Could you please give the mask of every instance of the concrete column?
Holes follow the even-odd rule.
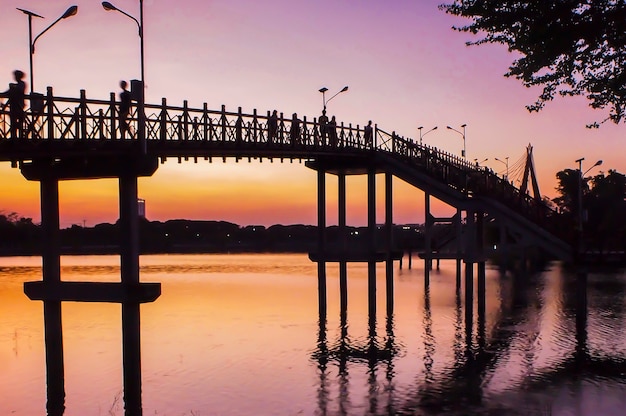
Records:
[[[368,198],[368,221],[369,243],[368,276],[368,307],[370,316],[375,316],[376,312],[376,262],[375,257],[377,249],[376,238],[376,175],[375,168],[371,167],[368,170],[368,181],[367,179],[368,188],[367,192]]]
[[[65,397],[64,384],[64,366],[62,316],[61,301],[55,301],[43,300],[44,312],[44,324],[46,367],[47,399],[46,409],[49,415],[62,415],[64,411],[64,401]],[[49,284],[59,283],[61,281],[60,274],[60,246],[59,221],[59,203],[58,180],[54,178],[43,178],[40,183],[42,243],[42,267],[43,281]]]
[[[325,321],[327,312],[326,265],[325,259],[326,251],[326,200],[325,171],[322,167],[317,170],[317,178],[318,196],[317,200],[318,206],[318,256],[320,257],[318,263],[318,300],[320,321],[321,320]]]
[[[121,240],[120,244],[121,280],[128,294],[139,288],[139,251],[138,197],[137,176],[128,172],[119,178],[120,232]],[[124,301],[122,305],[122,322],[123,362],[124,393],[125,415],[142,416],[142,401],[141,397],[142,387],[141,364],[140,327],[140,306],[138,301]]]
[[[474,245],[476,232],[475,213],[473,210],[468,210],[467,213],[466,227],[465,264],[465,310],[466,332],[466,340],[468,351],[471,345],[472,339],[471,339],[473,323],[473,282],[474,272],[473,267],[475,259],[475,252]]]
[[[338,220],[340,239],[341,249],[344,256],[347,255],[347,251],[348,247],[347,240],[346,213],[346,175],[343,171],[338,174]],[[347,262],[345,257],[339,262],[340,282],[340,308],[342,311],[347,310]]]
[[[424,193],[425,199],[425,223],[424,242],[425,262],[426,278],[429,279],[429,272],[432,268],[432,230],[434,222],[433,217],[430,211],[430,194],[427,192]]]
[[[456,259],[456,283],[458,289],[461,285],[461,277],[462,269],[461,265],[463,256],[463,248],[464,244],[463,243],[462,218],[462,214],[461,209],[457,209],[457,212],[453,220],[456,233],[456,248],[457,252]]]
[[[394,303],[394,292],[393,269],[393,187],[392,183],[393,175],[387,171],[385,174],[385,226],[387,259],[386,260],[386,292],[387,314],[389,316],[393,315]]]

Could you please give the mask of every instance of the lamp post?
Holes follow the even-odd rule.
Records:
[[[429,133],[437,129],[439,127],[437,126],[436,126],[429,130],[425,133],[422,134],[422,132],[423,126],[419,126],[421,127],[418,127],[420,138],[420,145],[422,145],[422,138],[425,136]]]
[[[585,158],[583,157],[575,161],[578,165],[578,196],[577,200],[578,204],[578,234],[579,232],[578,250],[579,254],[582,254],[584,250],[584,246],[583,239],[584,235],[583,230],[583,223],[584,219],[583,214],[583,201],[582,197],[583,189],[583,179],[584,175],[588,173],[592,169],[597,166],[599,166],[604,162],[601,160],[599,160],[592,166],[583,173],[582,167],[582,163]]]
[[[483,160],[479,162],[477,158],[475,159],[474,160],[474,161],[476,165],[477,166],[478,166],[485,162],[489,160],[490,159],[486,158]]]
[[[143,0],[139,0],[140,6],[140,15],[139,22],[136,18],[106,1],[101,3],[105,11],[117,11],[131,19],[138,25],[138,33],[140,40],[140,59],[141,85],[140,96],[138,100],[138,137],[140,144],[141,151],[146,154],[145,126],[144,99],[145,84],[144,59],[144,39],[143,4]]]
[[[461,135],[463,140],[463,144],[462,157],[466,158],[466,128],[467,124],[462,124],[461,127],[463,128],[463,132],[460,131],[455,129],[450,126],[446,126],[448,127],[446,128],[452,130]]]
[[[495,160],[504,164],[505,164],[506,169],[506,173],[505,180],[508,181],[509,175],[509,156],[505,157],[505,161],[502,161],[502,160],[498,158],[494,158],[494,160]]]
[[[33,57],[35,50],[35,43],[40,37],[57,23],[61,20],[75,15],[76,15],[79,8],[75,5],[68,8],[63,14],[63,15],[56,20],[33,39],[32,34],[32,17],[45,18],[35,13],[24,9],[18,8],[16,9],[22,12],[28,16],[29,34],[29,59],[30,81],[30,88],[32,93],[35,89],[34,85],[33,62]]]
[[[341,93],[348,91],[348,86],[346,86],[342,88],[342,89],[327,100],[325,98],[325,94],[328,90],[328,88],[324,87],[320,88],[318,91],[322,93],[323,101],[323,109],[325,110],[328,103],[329,102],[334,98]]]

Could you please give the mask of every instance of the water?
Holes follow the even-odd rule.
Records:
[[[414,262],[414,270],[395,270],[395,302],[393,318],[386,317],[384,264],[378,267],[377,317],[368,316],[366,264],[348,265],[348,306],[344,321],[340,309],[338,266],[328,265],[328,319],[320,325],[317,298],[317,267],[304,255],[241,254],[237,255],[162,255],[141,257],[142,282],[162,282],[162,295],[155,303],[141,305],[142,397],[144,415],[465,415],[622,415],[626,402],[626,337],[625,324],[626,274],[622,271],[588,273],[587,314],[581,314],[581,298],[576,293],[575,276],[555,264],[535,275],[513,276],[488,267],[485,315],[474,305],[469,326],[465,319],[463,287],[457,292],[454,262],[441,261],[441,270],[431,272],[429,288],[425,289],[422,262]],[[0,258],[0,415],[46,415],[46,376],[42,303],[25,298],[22,282],[41,279],[40,258]],[[123,415],[121,309],[117,304],[63,303],[66,409],[64,415]],[[117,256],[62,257],[63,280],[117,281],[120,276]]]

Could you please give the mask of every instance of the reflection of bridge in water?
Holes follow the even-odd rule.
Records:
[[[434,224],[445,220],[452,223],[456,231],[455,257],[465,262],[465,303],[473,303],[474,262],[478,264],[478,303],[484,309],[484,272],[487,249],[484,242],[485,223],[496,223],[500,230],[499,251],[512,246],[535,246],[555,257],[565,259],[570,257],[571,249],[553,211],[537,197],[532,197],[493,173],[466,160],[385,131],[375,126],[370,135],[364,127],[342,124],[321,129],[316,119],[290,119],[279,116],[274,127],[269,114],[233,112],[208,110],[206,103],[201,109],[168,105],[165,99],[158,105],[140,104],[130,119],[131,130],[124,135],[120,130],[114,93],[109,100],[88,100],[83,90],[79,99],[55,97],[50,87],[46,96],[32,96],[20,137],[12,138],[7,113],[0,113],[0,161],[8,161],[28,179],[40,182],[41,222],[44,239],[42,281],[25,283],[25,291],[30,298],[44,302],[48,397],[64,397],[61,305],[63,301],[113,302],[122,304],[122,318],[125,402],[127,414],[141,414],[141,378],[139,304],[156,300],[160,293],[160,283],[140,283],[137,177],[150,176],[169,158],[184,160],[236,159],[305,160],[308,167],[317,171],[318,199],[318,250],[309,256],[318,263],[319,306],[321,322],[326,318],[326,262],[339,262],[342,311],[347,304],[347,261],[364,261],[368,263],[369,309],[372,316],[376,315],[376,261],[387,261],[386,293],[388,315],[393,312],[393,261],[397,259],[392,232],[393,189],[392,180],[394,176],[424,191],[426,212],[425,256],[428,261],[441,255],[431,240]],[[59,180],[119,178],[121,279],[120,283],[64,282],[60,273],[59,213]],[[367,186],[369,246],[361,253],[348,249],[346,228],[346,175],[367,175]],[[326,173],[338,177],[338,226],[344,242],[339,250],[329,250],[326,244]],[[379,172],[385,175],[385,214],[384,251],[379,251],[376,239],[376,176]],[[435,218],[430,211],[431,196],[457,209],[457,214],[449,219]],[[63,400],[48,402],[49,414],[63,413]],[[388,354],[374,345],[365,351],[365,355]],[[472,314],[466,307],[466,320]]]

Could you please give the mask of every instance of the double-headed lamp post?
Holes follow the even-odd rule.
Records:
[[[35,44],[38,39],[46,32],[62,19],[68,18],[77,14],[78,9],[79,8],[75,5],[68,8],[63,14],[63,15],[56,20],[33,39],[32,34],[32,17],[45,18],[35,13],[24,9],[18,8],[16,9],[22,12],[28,16],[29,34],[29,56],[30,84],[30,88],[31,92],[35,91],[34,83],[33,64],[33,57],[35,50]]]
[[[505,161],[502,160],[498,158],[495,158],[493,159],[501,163],[505,164],[506,170],[506,175],[504,179],[507,181],[508,181],[509,175],[509,156],[505,157]]]
[[[583,223],[584,219],[583,214],[583,200],[582,196],[583,190],[583,179],[584,175],[588,173],[592,169],[597,166],[600,166],[603,162],[602,160],[598,160],[595,164],[585,171],[583,173],[582,167],[582,163],[585,158],[583,157],[575,161],[578,165],[578,196],[577,200],[578,204],[578,234],[579,232],[578,250],[579,254],[582,254],[584,250],[584,246],[583,239],[584,235],[583,230]]]
[[[437,126],[434,127],[422,134],[422,132],[423,126],[421,126],[419,127],[418,128],[420,140],[420,145],[422,145],[422,138],[428,134],[429,133],[437,129],[439,127]]]
[[[450,126],[447,126],[447,129],[452,130],[456,132],[461,135],[463,140],[463,144],[462,157],[466,159],[466,128],[467,124],[461,124],[463,125],[459,126],[463,128],[463,132],[460,131],[455,129]]]
[[[323,109],[325,110],[328,103],[329,102],[338,95],[344,92],[348,91],[348,86],[346,86],[342,88],[342,89],[327,100],[325,98],[325,94],[328,90],[328,88],[324,87],[320,88],[318,91],[322,93],[323,101]]]

